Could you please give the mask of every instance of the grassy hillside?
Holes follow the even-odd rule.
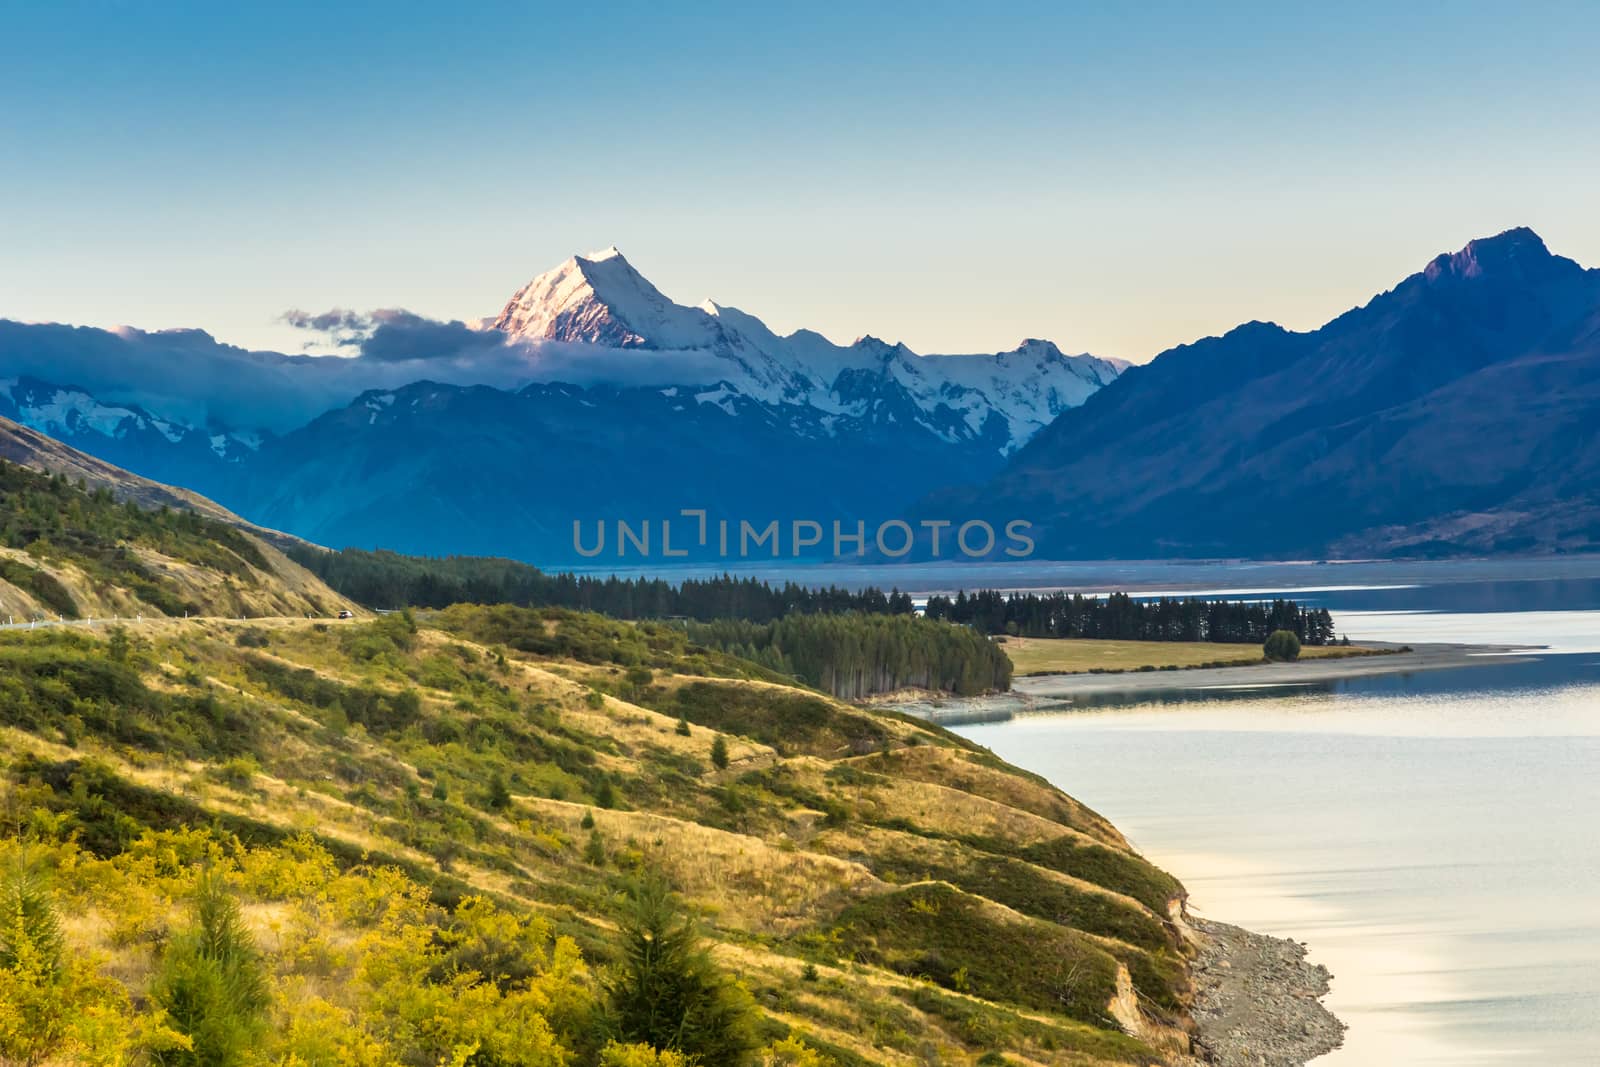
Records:
[[[1113,826],[1047,784],[932,726],[839,703],[745,661],[689,644],[682,630],[552,610],[456,608],[422,619],[145,622],[112,636],[46,631],[0,634],[0,809],[6,816],[0,870],[35,867],[59,913],[67,960],[49,990],[0,1013],[0,1047],[68,1018],[35,1061],[100,1062],[182,1061],[183,1022],[170,1010],[173,955],[192,943],[203,901],[220,892],[232,901],[266,972],[264,1020],[236,1062],[298,1064],[598,1064],[605,977],[620,963],[627,888],[645,871],[663,876],[710,937],[719,966],[738,977],[760,1013],[761,1063],[912,1064],[1187,1063],[1185,943],[1167,911],[1182,889],[1132,852]],[[7,960],[0,934],[0,983],[26,990],[28,972]]]
[[[194,512],[225,525],[235,527],[288,552],[319,551],[303,539],[251,523],[209,499],[188,489],[153,481],[78,450],[8,418],[0,417],[0,460],[48,475],[59,475],[72,484],[94,490],[106,489],[120,502],[131,502],[151,511],[165,508]]]
[[[302,616],[335,614],[351,604],[257,536],[194,510],[143,507],[131,500],[120,502],[109,488],[85,489],[62,475],[49,475],[0,460],[0,619],[72,618],[150,615]]]

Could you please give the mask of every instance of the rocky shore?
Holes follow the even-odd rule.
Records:
[[[1297,1067],[1340,1046],[1346,1026],[1319,1002],[1329,989],[1331,976],[1325,967],[1308,962],[1306,947],[1293,941],[1266,936],[1229,925],[1190,916],[1188,924],[1198,936],[1200,949],[1190,971],[1196,988],[1192,1013],[1197,1025],[1196,1050],[1203,1061],[1225,1067]]]

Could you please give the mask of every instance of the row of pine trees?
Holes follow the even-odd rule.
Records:
[[[691,640],[745,658],[791,676],[842,699],[855,699],[909,687],[969,695],[1009,689],[1012,666],[1004,652],[985,636],[968,627],[952,626],[915,616],[852,614],[793,614],[766,624],[733,619],[689,626]]]
[[[971,626],[986,634],[1055,638],[1242,643],[1260,643],[1277,630],[1289,630],[1305,645],[1326,645],[1337,640],[1330,612],[1282,599],[1267,601],[1184,598],[1136,599],[1120,592],[1103,597],[1063,593],[1002,593],[990,590],[969,594],[931,597],[926,608],[926,617]]]
[[[872,588],[855,591],[832,586],[814,589],[790,582],[778,585],[727,575],[704,579],[686,579],[675,585],[663,580],[546,573],[530,565],[506,559],[482,557],[414,557],[391,552],[348,549],[332,552],[307,546],[290,554],[336,591],[360,603],[377,608],[443,608],[457,603],[508,604],[527,607],[555,607],[594,612],[621,619],[657,619],[678,617],[697,620],[735,618],[764,623],[796,613],[832,613],[911,614],[915,608],[909,594]]]

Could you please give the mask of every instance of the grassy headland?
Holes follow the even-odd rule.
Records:
[[[1001,646],[1012,662],[1017,676],[1062,673],[1113,672],[1250,665],[1265,662],[1260,647],[1235,643],[1010,637]],[[1373,655],[1385,650],[1361,646],[1303,646],[1299,656],[1304,659]]]

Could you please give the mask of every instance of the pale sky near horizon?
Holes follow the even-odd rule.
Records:
[[[810,326],[841,342],[869,332],[925,352],[997,351],[1029,336],[1132,361],[1255,318],[1308,329],[1390,287],[1436,254],[1515,225],[1532,225],[1556,252],[1600,266],[1600,73],[1600,3],[1285,6],[1276,4],[1009,5],[999,15],[971,5],[501,4],[242,4],[0,1],[0,317],[106,326],[199,327],[238,345],[296,351],[305,338],[277,321],[286,309],[402,307],[440,319],[490,316],[522,282],[573,254],[614,244],[671,298],[690,304],[709,297],[760,316],[779,333]]]

